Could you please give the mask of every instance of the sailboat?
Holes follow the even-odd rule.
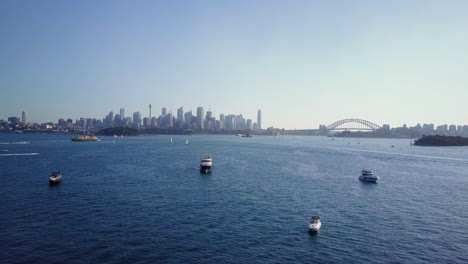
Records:
[[[170,143],[173,143],[173,140],[171,136],[170,141]]]
[[[188,139],[186,139],[185,144],[188,145],[189,143]]]

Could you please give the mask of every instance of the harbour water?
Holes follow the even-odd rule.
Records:
[[[332,139],[324,137],[262,137],[244,138],[232,136],[189,136],[190,145],[185,144],[186,136],[172,136],[174,142],[170,144],[170,136],[127,137],[123,138],[102,137],[100,142],[70,142],[71,136],[0,134],[0,263],[468,263],[468,147],[411,147],[409,139]],[[206,175],[199,173],[199,158],[202,153],[210,153],[213,158],[213,173]],[[381,178],[377,184],[359,182],[358,177],[362,168],[369,168]],[[313,236],[307,232],[308,222],[311,215],[320,215],[323,229]],[[48,176],[53,169],[62,171],[63,183],[57,186],[48,186]]]

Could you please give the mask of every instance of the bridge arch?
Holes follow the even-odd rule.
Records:
[[[366,120],[354,118],[349,118],[347,119],[343,119],[335,122],[327,126],[326,125],[327,130],[344,130],[344,128],[340,128],[340,126],[341,126],[348,123],[357,123],[362,125],[363,127],[358,129],[369,130],[376,130],[381,128],[382,127],[372,122]],[[347,128],[350,129],[355,129],[353,128]],[[359,128],[354,128],[357,129]]]

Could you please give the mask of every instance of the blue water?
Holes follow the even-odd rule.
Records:
[[[0,134],[0,263],[430,263],[468,263],[468,147],[411,147],[408,140],[386,139],[332,139],[321,137],[263,137],[243,138],[232,136],[189,136],[190,144],[185,146],[185,136],[173,136],[175,142],[170,145],[168,136],[134,137],[119,138],[103,137],[101,142],[70,142],[70,136],[56,135],[24,135]],[[198,169],[199,157],[204,151],[213,154],[214,170],[210,175],[201,175]],[[364,184],[357,179],[362,168],[370,168],[381,177],[377,184]],[[322,219],[322,230],[316,235],[309,234],[306,228],[311,215],[319,215]],[[51,170],[61,170],[64,178],[62,185],[51,187],[47,184]],[[12,155],[10,154],[46,153],[42,155]]]

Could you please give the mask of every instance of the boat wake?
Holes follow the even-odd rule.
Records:
[[[12,153],[10,154],[0,154],[0,156],[28,156],[41,155],[45,153]]]
[[[28,144],[30,143],[26,141],[22,141],[20,142],[6,142],[0,143],[1,144],[5,145],[14,144]]]
[[[351,149],[335,147],[315,147],[318,148],[326,149],[341,150],[353,152],[359,152],[374,153],[392,155],[398,156],[415,157],[428,159],[443,160],[464,161],[464,162],[468,161],[468,159],[456,158],[446,157],[434,156],[424,155],[405,153],[400,153],[381,151],[375,150],[371,150]]]

